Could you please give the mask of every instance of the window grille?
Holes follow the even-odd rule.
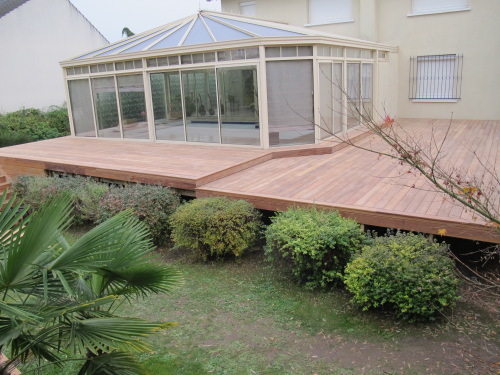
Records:
[[[463,55],[451,54],[433,55],[410,57],[410,64],[409,99],[442,99],[457,100],[461,98],[462,69],[463,65]]]

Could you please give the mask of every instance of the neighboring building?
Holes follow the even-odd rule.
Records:
[[[14,111],[24,107],[44,108],[53,105],[62,105],[66,100],[64,85],[61,79],[61,69],[58,61],[72,57],[82,51],[101,47],[109,43],[89,21],[67,0],[0,0],[0,49],[2,56],[0,60],[0,112]]]
[[[500,119],[500,107],[498,89],[500,82],[500,70],[497,65],[500,58],[500,1],[496,0],[257,0],[253,1],[221,0],[223,12],[246,15],[300,26],[315,30],[392,45],[399,46],[397,111],[390,114],[412,118],[450,118],[465,119]]]
[[[72,134],[78,137],[89,137],[257,146],[262,148],[296,144],[313,144],[332,135],[345,132],[359,125],[362,116],[395,109],[397,89],[397,47],[330,34],[309,29],[222,13],[202,11],[195,15],[143,33],[61,63],[64,68],[68,88]]]

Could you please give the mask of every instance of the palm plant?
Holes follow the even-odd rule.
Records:
[[[82,361],[78,374],[143,374],[147,372],[133,357],[134,353],[149,349],[143,338],[159,330],[171,327],[175,323],[152,323],[142,320],[117,316],[117,309],[122,302],[156,293],[169,292],[180,280],[180,274],[176,270],[153,260],[148,254],[153,248],[146,227],[126,210],[91,230],[70,246],[62,234],[70,223],[70,198],[60,197],[43,207],[37,212],[25,217],[26,211],[20,204],[15,205],[15,196],[7,200],[7,192],[0,197],[0,354],[6,352],[10,360],[0,365],[0,374],[8,374],[11,369],[27,363],[38,369],[54,364],[60,366],[66,361]]]

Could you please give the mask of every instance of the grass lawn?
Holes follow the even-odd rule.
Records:
[[[349,295],[341,291],[326,293],[312,292],[297,286],[284,275],[269,266],[263,259],[262,251],[254,251],[239,262],[209,263],[195,262],[178,252],[161,250],[165,262],[173,264],[183,272],[185,282],[170,295],[157,295],[123,308],[123,315],[140,317],[155,321],[173,321],[178,323],[176,327],[151,337],[152,351],[138,356],[154,374],[249,374],[470,374],[494,374],[497,370],[491,364],[500,361],[494,349],[500,347],[496,333],[500,334],[497,318],[472,302],[462,301],[451,317],[429,324],[412,324],[397,322],[387,314],[361,312],[349,304]],[[74,373],[68,368],[64,370],[45,370],[44,374]]]

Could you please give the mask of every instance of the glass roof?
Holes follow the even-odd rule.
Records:
[[[205,11],[201,11],[195,15],[153,30],[133,36],[86,54],[79,56],[75,60],[100,56],[109,56],[125,54],[133,52],[155,50],[164,48],[221,42],[266,37],[275,37],[308,35],[308,31],[304,29],[304,34],[290,29],[297,29],[284,24],[268,22],[250,18]]]

